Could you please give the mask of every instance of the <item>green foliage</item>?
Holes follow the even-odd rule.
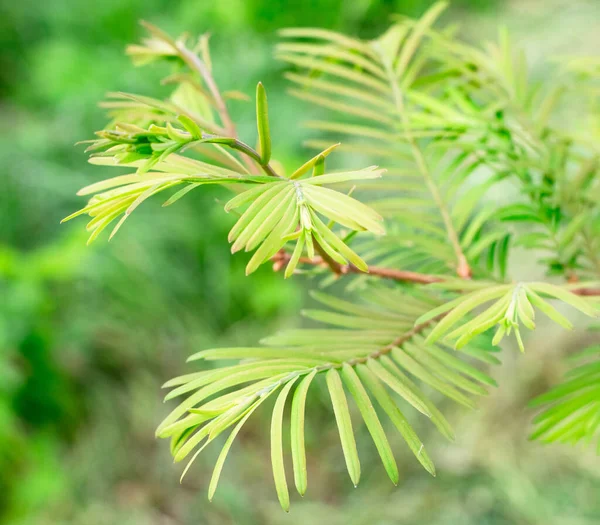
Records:
[[[477,290],[463,295],[432,310],[417,320],[417,323],[422,323],[439,316],[444,316],[428,337],[427,341],[433,343],[443,337],[455,341],[454,348],[460,348],[477,336],[497,325],[497,330],[491,344],[498,345],[505,335],[509,335],[513,329],[520,349],[525,351],[519,328],[521,323],[530,330],[535,330],[535,307],[557,323],[567,329],[573,329],[572,323],[539,295],[543,294],[555,299],[559,299],[591,317],[595,317],[598,313],[596,308],[575,294],[552,284],[532,282],[525,284],[491,286],[486,283],[479,283]],[[468,322],[455,328],[456,324],[462,321],[466,315],[490,301],[495,302]],[[452,283],[456,286],[463,287],[464,283]],[[448,287],[448,283],[444,283],[441,287]]]
[[[593,440],[597,440],[596,449],[600,454],[600,441],[598,431],[600,427],[600,396],[599,387],[600,363],[598,359],[600,352],[600,344],[588,348],[569,358],[574,363],[589,362],[579,365],[568,372],[564,382],[531,401],[530,405],[535,408],[544,405],[550,405],[534,418],[535,428],[530,437],[546,443],[557,442],[561,443],[576,444],[581,441],[589,445]]]
[[[574,65],[567,69],[571,74],[558,70],[543,87],[532,81],[524,57],[511,44],[505,31],[500,31],[499,44],[488,44],[484,51],[457,40],[452,29],[433,30],[432,25],[444,9],[444,3],[436,3],[420,21],[401,19],[377,40],[365,41],[318,29],[286,29],[280,32],[286,41],[278,46],[277,56],[298,69],[286,75],[293,83],[292,95],[330,110],[339,119],[309,121],[310,128],[349,137],[344,149],[371,154],[389,168],[386,182],[374,190],[386,189],[382,199],[371,202],[389,221],[388,230],[394,237],[364,246],[367,258],[382,264],[432,273],[465,272],[465,259],[475,276],[505,278],[510,245],[546,252],[540,262],[546,264],[550,273],[595,278],[600,270],[598,148],[580,129],[569,130],[560,124],[560,111],[577,100],[584,89],[574,78]],[[495,202],[491,196],[501,188],[516,188],[514,204]],[[588,76],[594,70],[586,61]],[[486,197],[490,206],[479,206]],[[319,147],[321,139],[308,142]],[[589,129],[593,137],[598,130]]]
[[[128,48],[138,66],[160,59],[178,59],[200,75],[200,79],[190,78],[190,72],[177,77],[178,87],[169,102],[133,95],[117,95],[117,100],[128,100],[118,104],[112,128],[98,132],[99,139],[90,141],[91,161],[103,165],[136,167],[135,173],[105,180],[82,189],[80,195],[94,194],[86,206],[64,220],[87,214],[93,219],[87,225],[91,242],[111,223],[121,216],[110,235],[111,239],[124,222],[139,205],[154,194],[184,185],[163,204],[171,205],[197,187],[207,184],[251,186],[224,205],[226,212],[250,204],[229,233],[233,253],[243,248],[247,251],[257,250],[245,269],[248,275],[274,256],[289,240],[298,240],[286,272],[287,276],[293,272],[304,249],[314,259],[314,244],[339,264],[351,263],[365,272],[368,268],[361,258],[341,240],[318,215],[353,231],[368,231],[382,235],[381,217],[373,210],[347,195],[322,186],[380,177],[382,172],[374,167],[356,171],[323,173],[324,158],[333,148],[328,148],[287,177],[274,171],[270,164],[271,146],[266,93],[261,83],[257,86],[256,105],[260,153],[238,140],[210,73],[211,67],[206,37],[198,40],[202,59],[185,47],[185,40],[174,41],[153,26],[145,24],[153,36],[142,45]],[[214,123],[212,107],[222,111],[221,124]],[[183,107],[176,97],[183,88],[188,90]],[[300,179],[313,166],[313,178]],[[256,175],[255,167],[260,167],[266,175]],[[208,163],[193,154],[208,157]],[[243,160],[235,157],[238,152],[244,155]],[[128,118],[130,122],[121,122],[119,118]],[[203,80],[205,85],[197,85],[198,80]]]
[[[356,406],[392,482],[398,483],[398,469],[378,410],[385,413],[423,467],[433,475],[434,465],[402,410],[409,405],[428,418],[445,437],[454,439],[449,423],[424,392],[423,385],[470,409],[475,406],[471,396],[486,395],[485,385],[496,384],[475,364],[495,364],[498,360],[489,352],[514,330],[520,350],[525,347],[519,326],[534,330],[536,309],[567,329],[574,325],[548,301],[559,301],[590,317],[597,316],[598,283],[581,281],[600,277],[600,215],[598,150],[594,142],[555,123],[561,104],[574,94],[570,83],[582,70],[573,65],[546,86],[533,84],[523,56],[512,47],[506,33],[482,50],[457,40],[453,28],[433,29],[445,8],[444,2],[434,4],[419,21],[400,18],[378,39],[362,40],[322,29],[284,29],[277,56],[299,70],[288,74],[295,96],[334,113],[339,120],[312,121],[311,128],[351,139],[347,145],[311,140],[322,151],[292,172],[273,157],[266,90],[260,82],[256,91],[257,149],[240,140],[228,110],[226,94],[217,88],[206,35],[190,42],[189,37],[172,38],[147,23],[151,38],[127,50],[136,65],[167,61],[176,69],[165,81],[176,86],[168,101],[128,94],[114,94],[106,104],[112,120],[90,145],[92,163],[136,170],[89,186],[79,193],[93,196],[85,207],[66,218],[89,214],[90,242],[120,216],[111,237],[138,206],[154,194],[177,187],[164,204],[170,205],[201,185],[226,186],[237,194],[225,204],[225,212],[245,207],[228,235],[233,251],[255,251],[246,268],[247,275],[271,259],[277,271],[286,263],[286,278],[305,266],[337,276],[363,272],[351,285],[362,290],[363,303],[320,294],[314,296],[330,309],[304,311],[304,316],[335,328],[288,330],[263,340],[262,346],[204,350],[193,355],[190,360],[237,360],[236,364],[190,373],[167,382],[168,398],[187,396],[158,427],[157,436],[170,439],[175,461],[189,459],[184,474],[199,454],[224,431],[232,429],[219,455],[208,490],[212,499],[230,447],[250,415],[272,395],[271,456],[275,486],[281,506],[287,511],[290,503],[284,457],[285,408],[291,396],[290,440],[296,489],[302,496],[308,488],[304,434],[309,388],[325,379],[349,477],[356,486],[361,470],[350,407]],[[544,414],[541,435],[573,441],[596,431],[598,390],[594,387]],[[572,284],[511,280],[510,246],[528,249],[550,276],[563,277]],[[376,167],[328,172],[324,160],[335,148],[373,157],[389,168],[386,174]],[[555,401],[597,380],[588,367],[574,371],[576,378],[540,400]],[[520,197],[510,204],[494,200],[493,194],[511,185]],[[393,288],[373,283],[376,276],[396,281]],[[586,66],[585,82],[595,72]],[[496,327],[492,340],[483,334]],[[428,285],[421,291],[407,283]]]
[[[321,376],[325,376],[339,430],[343,453],[351,480],[356,486],[360,477],[360,467],[344,385],[356,404],[392,481],[398,483],[398,471],[382,425],[372,403],[373,398],[400,433],[417,459],[431,474],[435,473],[432,461],[392,395],[398,394],[406,407],[410,406],[427,417],[446,438],[454,439],[450,425],[413,379],[419,381],[461,405],[475,407],[469,395],[486,395],[485,385],[493,385],[494,381],[467,361],[498,363],[497,359],[479,344],[460,349],[467,360],[458,359],[445,345],[426,343],[435,322],[431,320],[414,327],[415,318],[431,307],[433,299],[428,295],[405,296],[402,292],[383,288],[371,291],[368,298],[371,304],[358,305],[319,292],[312,295],[330,310],[306,310],[304,316],[328,324],[333,328],[289,330],[264,339],[263,346],[243,348],[221,348],[199,351],[188,360],[241,360],[237,364],[178,377],[164,385],[173,389],[165,399],[188,396],[162,423],[157,430],[158,437],[171,439],[171,449],[176,461],[185,460],[198,447],[198,453],[223,431],[237,423],[220,456],[226,454],[246,417],[275,392],[280,392],[273,414],[272,451],[275,482],[282,506],[287,509],[289,500],[281,458],[281,437],[284,400],[295,385],[291,410],[291,442],[296,487],[302,496],[306,490],[307,482],[304,444],[305,406],[308,390]],[[217,479],[223,464],[220,460],[216,466]],[[211,483],[209,498],[214,494],[216,483]]]

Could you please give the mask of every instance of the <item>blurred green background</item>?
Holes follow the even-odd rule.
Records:
[[[306,500],[294,499],[290,516],[280,511],[270,479],[267,413],[253,418],[231,453],[214,503],[208,504],[205,494],[216,450],[199,459],[180,486],[180,466],[172,466],[167,443],[154,440],[153,431],[169,408],[162,403],[161,383],[189,370],[184,359],[193,351],[215,345],[247,344],[284,325],[294,325],[308,283],[300,278],[290,284],[266,267],[250,278],[243,277],[244,256],[230,257],[225,235],[231,225],[215,202],[220,192],[197,191],[167,210],[152,202],[142,207],[109,245],[103,240],[88,249],[82,222],[59,226],[60,219],[81,205],[75,190],[107,174],[86,163],[86,155],[72,144],[90,136],[106,122],[96,104],[109,89],[155,95],[165,92],[157,83],[167,70],[131,68],[122,48],[142,36],[137,21],[145,18],[174,34],[211,32],[216,75],[221,88],[251,92],[259,79],[268,87],[278,156],[287,162],[301,162],[306,106],[286,96],[281,65],[271,59],[278,27],[316,25],[365,36],[377,35],[393,13],[420,15],[430,0],[222,0],[213,2],[160,0],[45,1],[22,0],[2,3],[0,22],[0,358],[0,524],[21,525],[337,524],[497,525],[502,524],[579,525],[600,523],[600,462],[591,452],[527,443],[528,399],[561,376],[561,354],[584,343],[565,333],[536,332],[524,357],[505,351],[503,367],[493,372],[501,386],[472,414],[446,407],[459,439],[450,445],[416,423],[438,468],[438,479],[430,478],[396,441],[402,479],[397,489],[389,484],[363,429],[357,431],[364,465],[361,485],[355,490],[348,481],[326,398],[314,399],[307,437],[309,453],[309,489]],[[563,53],[596,54],[600,40],[600,2],[569,0],[455,0],[447,18],[462,22],[465,39],[492,38],[497,23],[506,23],[532,60]],[[234,101],[233,113],[241,122],[241,134],[253,140],[252,105]]]

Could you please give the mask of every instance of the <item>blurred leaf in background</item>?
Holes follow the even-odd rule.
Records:
[[[500,372],[502,388],[487,400],[480,414],[451,413],[462,445],[448,446],[430,438],[431,450],[444,474],[433,480],[405,455],[399,457],[401,482],[396,490],[385,481],[364,427],[356,430],[364,460],[363,487],[355,492],[337,462],[324,460],[338,453],[335,426],[307,427],[308,469],[313,473],[312,502],[298,503],[289,517],[282,514],[268,484],[255,482],[269,478],[268,447],[263,445],[267,414],[258,417],[241,435],[224,471],[219,494],[211,505],[204,498],[208,467],[216,459],[208,454],[180,487],[167,450],[154,440],[154,429],[165,414],[158,385],[183,371],[184,358],[203,347],[247,344],[278,327],[298,324],[292,317],[303,300],[302,279],[290,284],[264,266],[251,278],[244,277],[246,258],[230,257],[225,235],[230,227],[213,201],[224,197],[217,190],[191,194],[178,206],[156,212],[157,202],[140,209],[113,242],[88,248],[77,226],[59,227],[59,220],[79,205],[75,190],[98,179],[101,168],[87,165],[83,149],[72,146],[104,125],[103,111],[96,106],[108,90],[153,94],[165,70],[132,68],[122,49],[140,36],[139,18],[155,22],[171,33],[210,31],[218,84],[250,94],[259,79],[269,88],[272,129],[286,129],[277,151],[282,160],[300,162],[304,153],[295,148],[309,133],[296,123],[306,118],[306,107],[286,95],[281,64],[271,58],[277,28],[314,25],[368,37],[378,33],[394,13],[418,15],[431,3],[427,0],[304,0],[229,0],[218,2],[147,0],[105,0],[101,1],[4,2],[0,22],[0,163],[3,183],[0,195],[0,522],[12,525],[124,525],[325,523],[329,524],[591,524],[600,522],[598,461],[566,449],[552,450],[525,442],[527,416],[516,409],[561,375],[560,366],[539,358],[545,345],[521,358],[518,369],[509,358]],[[534,56],[545,51],[595,53],[600,32],[600,7],[595,1],[454,1],[451,14],[462,22],[471,36],[483,36],[500,21],[507,22]],[[236,100],[232,108],[242,136],[255,136],[251,106]],[[314,405],[313,421],[331,419],[325,394]]]

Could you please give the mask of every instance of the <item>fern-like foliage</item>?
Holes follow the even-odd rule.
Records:
[[[600,225],[598,150],[579,130],[566,130],[559,115],[569,100],[575,72],[593,77],[594,69],[589,62],[560,69],[546,87],[532,82],[523,54],[513,48],[505,31],[500,32],[499,44],[488,44],[484,50],[458,41],[451,30],[436,30],[432,26],[445,9],[445,2],[437,3],[418,21],[401,18],[380,38],[366,41],[319,29],[285,29],[281,33],[285,40],[278,48],[277,56],[297,68],[286,76],[297,86],[290,91],[299,98],[331,110],[339,118],[307,122],[308,127],[356,140],[344,147],[381,158],[389,170],[385,198],[372,203],[388,220],[391,237],[380,243],[357,243],[366,260],[431,273],[505,278],[510,244],[546,252],[542,259],[550,273],[596,279],[600,272],[598,236]],[[516,193],[516,204],[494,203],[493,195],[499,187]],[[308,143],[316,147],[323,143],[319,139]],[[589,95],[597,101],[598,89]],[[491,205],[480,207],[486,197]]]
[[[189,360],[239,360],[238,364],[189,374],[171,380],[164,386],[173,388],[166,399],[187,396],[162,423],[156,432],[159,437],[171,438],[171,449],[177,462],[186,459],[197,449],[191,460],[222,432],[235,425],[221,452],[209,489],[209,499],[213,496],[225,458],[233,440],[251,413],[269,397],[276,395],[271,432],[271,446],[275,484],[281,505],[287,510],[289,498],[284,469],[281,432],[285,400],[291,393],[291,449],[296,487],[301,496],[306,492],[307,478],[304,444],[305,404],[309,386],[321,376],[325,378],[339,431],[344,458],[352,482],[356,485],[360,477],[360,462],[357,454],[345,387],[354,401],[372,437],[388,475],[394,483],[398,483],[398,471],[392,452],[373,402],[386,414],[424,468],[434,475],[434,466],[423,445],[403,414],[404,407],[412,407],[430,419],[442,434],[449,439],[454,438],[451,426],[415,381],[422,383],[464,406],[474,408],[470,395],[486,395],[484,386],[496,384],[491,378],[468,361],[498,364],[495,355],[475,344],[461,348],[463,360],[442,344],[427,344],[427,338],[438,323],[435,317],[415,326],[415,319],[435,305],[437,300],[425,294],[406,295],[396,290],[376,289],[367,297],[371,304],[357,304],[317,292],[312,296],[326,306],[327,310],[305,310],[305,317],[327,324],[328,328],[289,330],[264,339],[261,346],[244,348],[221,348],[201,351],[191,356]],[[400,406],[393,396],[394,392],[403,400]]]
[[[468,361],[473,359],[488,364],[499,363],[488,345],[477,344],[476,337],[495,324],[500,326],[492,344],[497,344],[504,334],[514,329],[521,345],[519,322],[533,329],[534,306],[561,324],[570,326],[569,322],[538,294],[563,300],[586,314],[595,315],[594,309],[583,299],[561,288],[543,283],[530,283],[481,288],[442,305],[435,295],[380,288],[371,288],[366,296],[368,304],[358,304],[321,293],[312,296],[330,309],[324,310],[304,310],[303,316],[331,326],[327,328],[289,330],[264,339],[259,347],[208,349],[192,355],[189,360],[239,360],[238,364],[189,374],[170,380],[165,386],[174,388],[165,399],[188,395],[158,427],[157,436],[171,439],[171,448],[176,462],[185,459],[197,449],[184,472],[200,452],[222,432],[237,423],[221,453],[209,488],[209,500],[213,496],[225,458],[233,440],[251,413],[271,395],[279,392],[273,413],[271,444],[275,485],[282,508],[289,509],[289,496],[284,469],[281,432],[285,401],[293,388],[290,427],[294,477],[300,495],[306,491],[307,481],[304,441],[304,416],[307,390],[317,375],[325,375],[348,472],[355,486],[359,480],[360,468],[344,386],[350,393],[373,439],[387,473],[395,484],[398,479],[398,471],[381,423],[371,401],[375,400],[400,432],[417,458],[430,473],[434,473],[433,463],[390,393],[394,392],[406,403],[427,417],[446,438],[454,439],[450,425],[419,387],[417,381],[468,408],[475,406],[468,395],[486,395],[485,385],[495,385],[494,380]],[[472,310],[491,300],[496,303],[457,329],[451,329]],[[463,354],[460,359],[446,344],[457,338],[455,348]]]
[[[192,81],[186,73],[170,102],[134,95],[116,95],[119,103],[111,105],[116,119],[109,128],[96,133],[99,138],[90,141],[91,161],[96,164],[134,168],[136,172],[101,181],[81,189],[79,195],[93,195],[85,207],[69,216],[65,221],[84,214],[92,217],[87,226],[91,242],[111,223],[119,219],[111,233],[112,238],[132,212],[147,199],[158,193],[177,188],[163,205],[172,204],[200,185],[213,184],[247,188],[226,203],[225,212],[246,207],[229,234],[233,253],[242,249],[255,252],[245,270],[248,275],[270,259],[290,241],[296,241],[292,257],[287,266],[286,277],[292,274],[303,252],[314,259],[315,247],[338,264],[350,263],[365,272],[368,266],[331,228],[335,223],[353,231],[368,231],[380,235],[384,233],[381,216],[372,209],[353,198],[328,187],[337,184],[379,178],[383,171],[374,166],[362,170],[325,173],[325,158],[336,146],[328,147],[287,176],[276,172],[271,165],[271,136],[269,126],[267,97],[262,83],[257,85],[256,104],[257,125],[260,147],[258,152],[239,140],[226,116],[221,124],[215,124],[211,107],[222,108],[223,101],[217,93],[209,94],[199,81],[211,86],[214,82],[208,71],[209,66],[208,49],[205,39],[200,39],[205,61],[188,51],[183,41],[174,41],[150,25],[154,38],[130,49],[139,64],[166,57],[179,59],[197,71],[199,77],[194,80],[197,92],[187,90],[185,99],[181,100],[183,86]]]
[[[481,157],[455,147],[438,147],[474,130],[485,131],[487,116],[482,112],[455,106],[440,89],[448,89],[436,58],[425,45],[433,23],[446,5],[436,4],[419,22],[405,21],[395,25],[379,39],[362,41],[318,29],[291,29],[280,32],[289,41],[278,45],[278,57],[296,66],[308,74],[289,73],[288,78],[299,86],[291,92],[300,98],[342,114],[342,121],[309,121],[309,127],[357,139],[353,149],[382,158],[391,167],[386,187],[386,197],[372,203],[390,222],[394,239],[389,242],[389,250],[376,253],[375,260],[384,256],[382,264],[396,263],[407,264],[400,256],[402,244],[412,253],[408,267],[422,271],[469,276],[489,250],[502,246],[500,265],[506,267],[508,238],[504,227],[493,230],[489,211],[479,212],[475,208],[482,196],[503,177],[491,177],[466,192],[459,191],[483,163]],[[348,124],[347,115],[353,116],[361,124]],[[462,91],[456,86],[455,95],[460,100]],[[429,75],[419,76],[425,70]],[[485,271],[476,274],[485,277]]]
[[[492,285],[484,283],[478,283],[472,286],[476,290],[464,294],[428,312],[416,321],[422,323],[438,316],[444,316],[428,336],[427,341],[433,343],[442,338],[454,342],[454,347],[458,349],[467,344],[476,336],[498,326],[491,345],[498,345],[504,337],[514,331],[520,350],[525,350],[520,331],[521,324],[531,330],[535,329],[535,313],[536,309],[542,312],[549,318],[566,329],[573,329],[573,324],[543,297],[558,299],[590,317],[596,317],[599,311],[589,302],[565,289],[548,283],[534,282],[502,285]],[[473,316],[468,322],[464,322],[466,315],[491,302],[482,312]],[[448,283],[441,284],[441,288],[465,287],[464,283]]]
[[[531,401],[530,405],[535,408],[546,405],[545,409],[534,418],[535,427],[530,437],[546,443],[558,442],[562,443],[575,444],[582,442],[589,445],[596,439],[596,451],[600,455],[600,344],[596,344],[571,357],[570,361],[579,365],[567,373],[564,382]]]
[[[234,192],[224,210],[240,215],[228,235],[233,251],[253,251],[246,273],[271,260],[287,277],[308,269],[336,278],[359,273],[347,288],[361,288],[360,299],[346,300],[318,293],[313,297],[328,308],[304,311],[306,317],[329,327],[292,329],[264,339],[260,346],[203,350],[191,356],[191,361],[234,360],[233,364],[193,372],[169,381],[167,399],[185,397],[157,429],[157,436],[171,439],[171,450],[177,462],[188,458],[188,464],[223,432],[228,431],[209,486],[209,499],[213,496],[227,456],[238,433],[257,408],[272,396],[271,457],[276,490],[283,509],[289,509],[283,432],[290,432],[294,479],[299,494],[308,490],[304,430],[310,387],[322,378],[326,383],[346,465],[353,484],[360,480],[360,465],[353,430],[350,397],[370,433],[391,481],[398,482],[398,470],[380,418],[384,413],[425,469],[434,474],[433,462],[404,414],[406,408],[419,410],[448,438],[453,438],[452,428],[423,390],[432,389],[467,408],[495,382],[475,364],[498,364],[493,352],[505,336],[514,333],[521,351],[525,349],[521,328],[535,329],[537,311],[568,330],[574,326],[552,303],[566,304],[586,316],[597,317],[600,273],[600,168],[597,121],[576,119],[577,130],[564,125],[561,111],[574,100],[587,113],[598,106],[598,66],[595,60],[561,59],[548,86],[534,83],[524,58],[502,30],[498,42],[480,48],[461,42],[451,28],[434,28],[446,5],[436,2],[419,21],[399,17],[380,38],[364,40],[321,29],[285,29],[276,55],[295,69],[287,73],[294,96],[324,109],[325,119],[308,123],[313,129],[336,136],[334,145],[320,139],[308,141],[321,151],[301,166],[290,169],[273,159],[267,95],[260,82],[256,91],[257,148],[241,140],[229,115],[228,101],[246,97],[237,91],[220,91],[214,79],[207,36],[174,39],[147,23],[150,37],[127,50],[136,65],[170,61],[175,70],[164,82],[175,87],[168,100],[113,92],[103,104],[112,120],[89,144],[92,164],[126,168],[131,172],[98,182],[79,191],[92,197],[84,207],[67,218],[89,215],[90,242],[116,220],[111,237],[140,204],[157,193],[169,192],[168,206],[202,185],[217,184]],[[571,442],[595,437],[600,424],[597,362],[573,370],[565,383],[536,401],[555,403],[538,417],[534,437]],[[527,250],[548,274],[567,283],[524,282],[509,257],[513,246]],[[355,152],[387,167],[327,171],[326,159],[335,150]],[[288,397],[291,401],[290,430],[283,424]],[[504,202],[496,197],[502,193],[514,197]],[[384,278],[392,287],[373,282]]]

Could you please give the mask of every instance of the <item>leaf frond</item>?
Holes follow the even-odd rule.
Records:
[[[173,453],[176,461],[183,460],[206,441],[210,441],[228,427],[243,424],[249,413],[269,394],[279,392],[273,413],[272,440],[273,473],[281,505],[287,511],[289,498],[284,468],[281,436],[285,402],[289,394],[292,398],[290,430],[295,485],[299,493],[304,494],[307,488],[304,430],[309,389],[322,376],[326,381],[339,431],[344,458],[352,483],[357,484],[360,477],[360,466],[348,400],[352,399],[365,423],[390,479],[397,484],[399,475],[395,460],[374,401],[402,436],[417,459],[429,473],[435,474],[433,465],[422,444],[404,415],[405,406],[415,408],[431,420],[447,438],[454,437],[449,424],[417,383],[418,382],[471,409],[474,405],[469,396],[486,395],[485,387],[495,382],[469,360],[489,362],[487,352],[473,347],[466,348],[461,359],[443,344],[429,345],[426,340],[440,319],[431,318],[414,328],[414,320],[425,313],[438,300],[426,294],[407,295],[399,290],[381,289],[377,297],[389,301],[389,307],[378,305],[341,299],[318,292],[313,297],[329,309],[310,309],[304,315],[330,327],[288,330],[262,340],[262,346],[203,350],[191,356],[190,360],[239,360],[238,364],[191,374],[170,381],[166,386],[175,388],[167,397],[187,396],[159,427],[156,435],[178,441]],[[221,456],[226,455],[231,445],[228,438]],[[218,479],[223,461],[220,456],[216,470]],[[237,426],[232,433],[233,439],[239,430]],[[394,394],[402,399],[401,403],[394,399]],[[211,499],[215,487],[211,482]]]
[[[547,443],[564,443],[574,445],[581,443],[589,446],[596,440],[596,450],[600,454],[600,388],[599,384],[600,372],[600,345],[594,345],[571,357],[570,361],[578,365],[567,373],[563,382],[531,401],[530,406],[534,408],[543,407],[542,411],[534,418],[534,429],[529,438]]]

